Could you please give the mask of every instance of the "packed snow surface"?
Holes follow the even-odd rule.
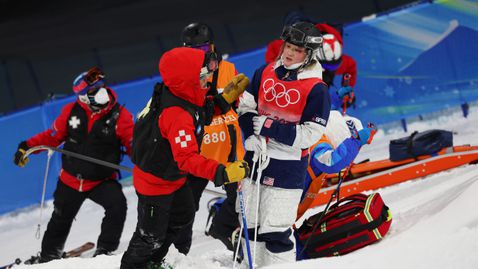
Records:
[[[393,218],[393,223],[387,235],[379,242],[344,256],[310,260],[289,264],[275,265],[267,268],[366,268],[370,269],[441,268],[478,269],[478,200],[478,165],[467,165],[458,168],[378,190],[391,210]],[[40,250],[41,240],[35,238],[35,233],[40,222],[42,235],[52,211],[52,202],[48,201],[40,219],[40,208],[0,216],[0,265],[11,263],[18,257],[26,259]],[[478,146],[478,112],[471,110],[468,119],[464,118],[458,113],[443,118],[410,124],[408,134],[400,130],[379,130],[372,144],[364,147],[355,162],[366,159],[377,160],[388,158],[388,146],[390,140],[408,135],[415,130],[441,129],[454,131],[454,145],[470,144]],[[202,268],[206,269],[232,268],[232,253],[226,250],[222,243],[204,235],[204,230],[207,214],[206,203],[215,196],[205,193],[201,201],[201,207],[197,214],[194,229],[192,250],[188,256],[184,256],[171,247],[166,259],[176,268]],[[126,249],[136,225],[136,211],[137,199],[133,187],[125,187],[124,191],[128,200],[128,214],[120,245],[114,256],[102,256],[91,258],[92,251],[85,253],[84,257],[59,260],[44,264],[15,267],[34,269],[41,268],[56,269],[65,268],[76,269],[95,268],[100,269],[119,268],[122,254]],[[101,207],[87,200],[82,207],[71,230],[65,248],[70,249],[89,241],[95,242],[99,233],[103,211]],[[309,215],[321,209],[316,207]]]

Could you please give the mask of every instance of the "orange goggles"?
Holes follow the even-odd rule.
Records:
[[[105,77],[104,73],[98,67],[94,67],[87,71],[87,73],[84,78],[85,80],[89,85],[93,85],[94,84]]]

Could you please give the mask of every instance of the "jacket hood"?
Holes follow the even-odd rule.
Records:
[[[193,104],[199,106],[203,106],[208,88],[202,89],[200,85],[200,71],[204,62],[205,54],[202,50],[185,47],[179,47],[166,52],[161,58],[159,64],[159,71],[164,83],[169,89],[172,94]]]

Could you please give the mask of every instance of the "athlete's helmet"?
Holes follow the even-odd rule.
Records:
[[[317,54],[317,58],[325,69],[329,70],[333,70],[337,69],[341,62],[342,52],[342,46],[336,37],[332,34],[326,34],[322,36],[324,40],[322,48],[320,48]]]
[[[102,70],[97,67],[94,67],[89,70],[80,74],[73,82],[73,89],[74,93],[78,96],[79,101],[97,108],[101,108],[106,106],[110,99],[108,93],[108,91],[105,87],[105,82],[104,80],[105,76]]]
[[[214,43],[214,36],[212,31],[210,27],[204,23],[200,23],[196,22],[197,23],[192,23],[186,26],[183,30],[181,36],[182,41],[184,46],[191,47],[195,47],[201,45]]]
[[[330,25],[324,23],[320,23],[315,25],[318,30],[322,33],[324,39],[322,47],[318,50],[317,54],[317,58],[321,64],[323,68],[330,71],[334,71],[340,66],[342,58],[343,46],[343,40],[340,32],[335,28]]]
[[[82,73],[76,77],[73,83],[73,92],[78,95],[83,95],[87,93],[90,89],[103,87],[105,84],[105,80],[104,82],[105,75],[101,69],[97,67],[93,67],[87,71]]]
[[[297,22],[292,25],[284,27],[281,35],[281,39],[285,41],[300,47],[304,47],[312,51],[317,50],[321,45],[322,47],[323,40],[322,36],[319,30],[312,23],[306,22]]]

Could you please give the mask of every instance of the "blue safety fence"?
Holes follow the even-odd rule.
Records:
[[[40,203],[41,199],[43,182],[48,154],[44,152],[30,156],[30,161],[23,169],[13,165],[13,156],[20,141],[25,140],[50,127],[64,105],[75,100],[75,95],[66,98],[44,103],[42,105],[6,116],[0,118],[1,138],[3,145],[0,149],[0,162],[2,166],[2,172],[1,179],[4,187],[0,189],[0,215],[20,208]],[[115,85],[109,85],[118,93],[118,103],[122,104],[134,115],[140,112],[151,96],[154,84],[160,81],[160,76]],[[265,49],[259,49],[236,56],[230,60],[234,62],[238,70],[242,71],[248,76],[252,76],[254,70],[252,67],[259,66],[264,58]],[[47,183],[46,198],[50,200],[56,186],[58,174],[61,167],[61,157],[59,153],[54,153],[51,161]],[[121,164],[129,167],[133,165],[127,156]],[[129,177],[130,173],[122,171],[122,177]]]
[[[349,114],[356,116],[363,120],[380,124],[461,105],[478,99],[478,54],[475,47],[478,42],[478,5],[473,1],[454,0],[425,3],[378,17],[370,20],[346,26],[344,31],[345,53],[351,56],[357,61],[358,77],[356,87],[357,104],[355,109],[349,109]],[[46,152],[31,156],[30,161],[24,169],[17,167],[13,164],[13,156],[19,142],[28,138],[50,127],[62,108],[66,103],[74,101],[74,96],[70,96],[0,118],[1,140],[0,155],[2,188],[0,188],[0,214],[5,213],[40,202],[46,161]],[[127,109],[135,115],[140,111],[150,97],[154,84],[160,80],[159,76],[111,86],[118,94],[118,102],[125,105]],[[254,70],[264,63],[265,48],[232,56],[229,60],[235,64],[238,71],[252,77]],[[61,163],[59,154],[55,153],[51,163],[46,195],[48,200],[52,197]],[[127,157],[121,164],[132,167],[131,163]],[[131,176],[127,173],[122,172],[124,177]]]
[[[452,0],[454,1],[437,1],[433,3],[425,3],[362,22],[346,26],[344,40],[344,51],[357,61],[358,78],[355,91],[357,98],[356,109],[349,112],[363,120],[381,123],[404,119],[408,117],[462,105],[478,99],[478,53],[476,53],[476,45],[478,41],[478,5],[476,1]]]

